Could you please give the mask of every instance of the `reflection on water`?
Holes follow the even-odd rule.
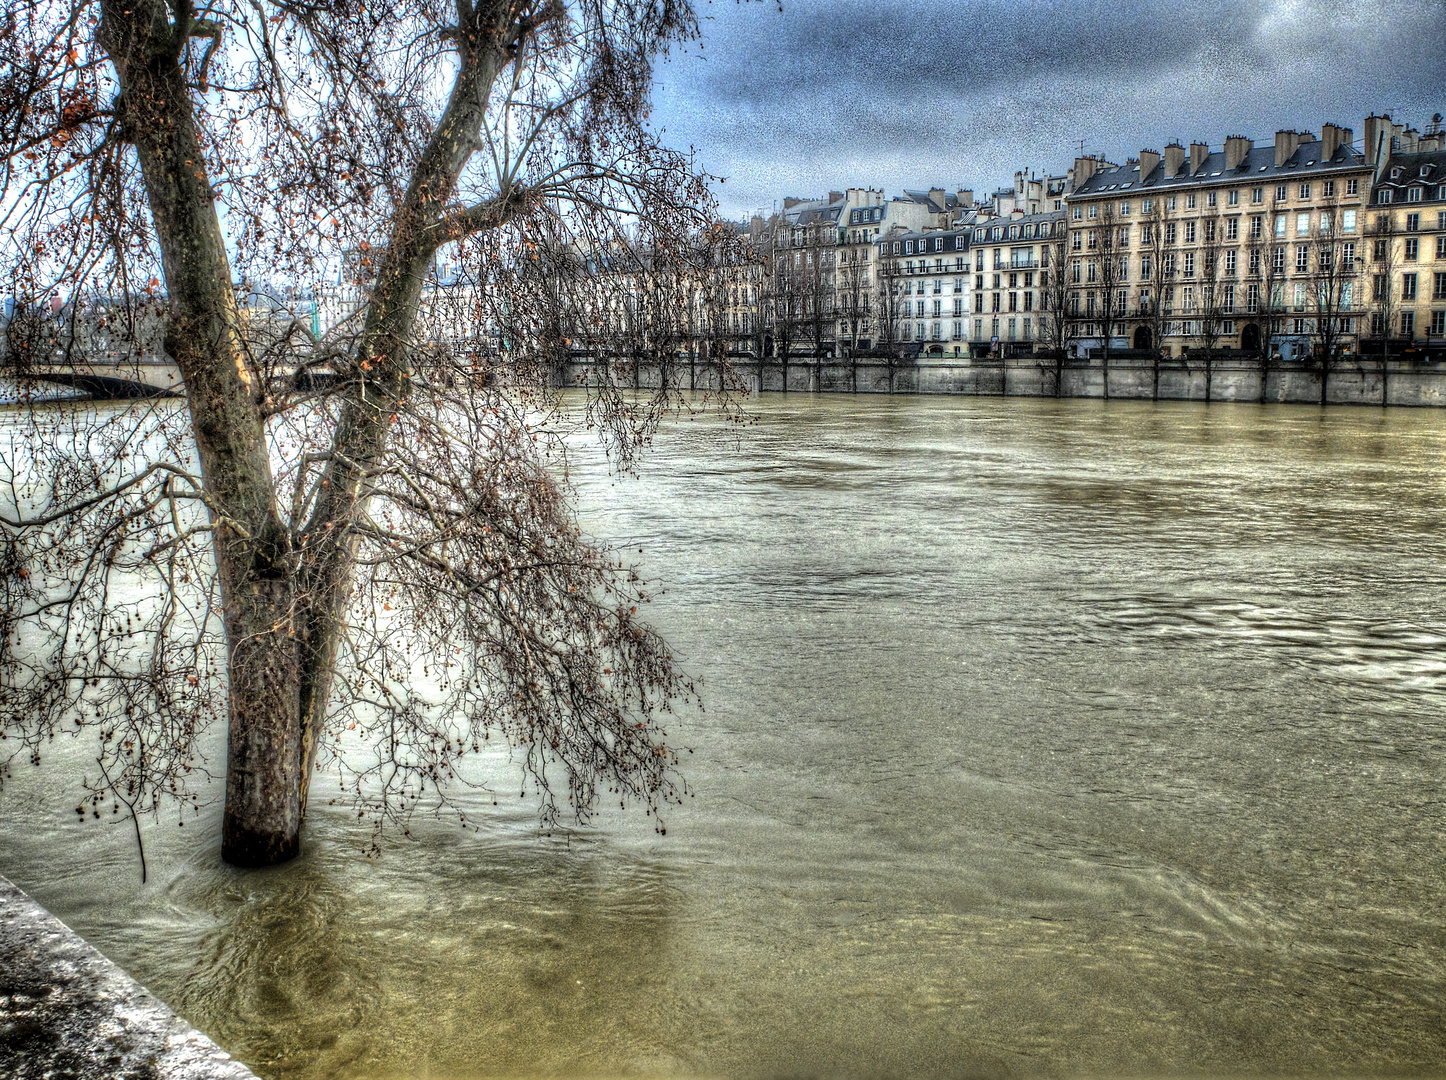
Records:
[[[480,834],[431,823],[372,862],[344,812],[318,807],[302,862],[259,874],[219,866],[215,817],[147,829],[153,881],[140,886],[128,827],[76,826],[43,780],[86,765],[79,747],[5,792],[0,868],[267,1077],[465,1077],[505,1075],[932,1076],[1091,1073],[1386,1073],[1439,1071],[1446,1058],[1446,924],[1441,900],[1446,683],[1446,414],[1421,412],[1112,402],[765,397],[742,439],[708,420],[672,424],[637,479],[610,478],[587,451],[572,468],[589,528],[633,548],[663,592],[650,614],[704,682],[707,711],[678,721],[695,797],[673,812],[663,839],[639,816],[616,815],[571,840],[537,837],[530,805],[479,808]]]

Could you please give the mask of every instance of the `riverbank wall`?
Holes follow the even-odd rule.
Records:
[[[98,1080],[123,1077],[138,1080],[257,1080],[253,1073],[185,1021],[17,887],[0,876],[0,1076],[20,1080],[63,1077],[73,1080]]]
[[[1059,366],[1053,359],[1028,357],[1002,359],[934,358],[891,362],[879,358],[837,359],[793,359],[733,357],[729,360],[734,383],[751,392],[910,394],[1102,398],[1317,404],[1320,400],[1320,371],[1307,364],[1278,363],[1263,371],[1258,362],[1226,359],[1211,362],[1170,357],[1156,366],[1151,358],[1071,359]],[[1327,379],[1328,404],[1446,407],[1446,362],[1381,361],[1369,358],[1333,366]],[[683,358],[666,375],[680,390],[701,391],[719,390],[721,375],[717,363]],[[552,376],[557,386],[597,385],[603,360],[576,358],[557,365]],[[645,389],[659,388],[664,374],[658,365],[613,365],[610,378]]]

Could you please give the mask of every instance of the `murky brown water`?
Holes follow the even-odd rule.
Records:
[[[219,865],[216,807],[204,822],[148,828],[151,884],[140,886],[129,827],[76,826],[72,804],[31,775],[1,796],[0,868],[266,1077],[464,1077],[501,1075],[926,1076],[1446,1072],[1446,412],[1031,400],[811,397],[763,398],[742,437],[704,419],[670,425],[637,480],[612,480],[594,463],[574,466],[590,528],[634,547],[664,593],[651,613],[704,682],[707,711],[679,721],[693,797],[658,838],[644,818],[614,815],[570,841],[538,838],[530,804],[493,809],[480,836],[435,823],[370,863],[347,815],[318,807],[302,862],[258,874]]]

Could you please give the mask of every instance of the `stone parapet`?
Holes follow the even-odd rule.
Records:
[[[0,1076],[21,1080],[62,1077],[80,1080],[257,1080],[251,1071],[194,1028],[17,887],[0,876]]]

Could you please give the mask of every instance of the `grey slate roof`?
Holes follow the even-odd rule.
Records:
[[[1126,192],[1143,188],[1155,190],[1255,180],[1264,183],[1276,183],[1302,176],[1332,173],[1349,169],[1359,170],[1367,165],[1363,155],[1352,148],[1341,145],[1329,161],[1320,160],[1322,145],[1320,139],[1301,143],[1293,155],[1278,167],[1275,163],[1275,147],[1273,142],[1252,148],[1234,169],[1225,169],[1226,156],[1223,149],[1210,152],[1199,172],[1190,172],[1188,157],[1178,176],[1167,176],[1163,158],[1147,177],[1141,178],[1138,163],[1098,172],[1079,185],[1067,198]]]
[[[1375,186],[1375,190],[1390,189],[1401,191],[1415,185],[1423,185],[1422,202],[1441,202],[1440,193],[1446,185],[1446,150],[1405,154],[1395,153],[1391,155],[1385,168]],[[1404,198],[1393,196],[1393,202],[1405,202]]]

